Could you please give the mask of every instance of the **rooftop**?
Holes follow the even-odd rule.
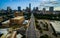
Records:
[[[7,21],[2,22],[2,24],[10,23],[8,22],[11,20],[7,20]]]
[[[60,34],[60,21],[52,21],[54,22],[50,22],[54,28],[56,32],[59,32]]]
[[[19,19],[24,18],[24,16],[19,16],[11,19],[17,20],[21,20]]]

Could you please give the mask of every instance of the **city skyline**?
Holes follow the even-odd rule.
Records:
[[[46,0],[48,1],[44,0],[3,0],[5,1],[1,0],[0,1],[0,9],[5,9],[6,10],[8,6],[12,8],[10,9],[14,9],[12,10],[17,9],[18,6],[21,6],[22,9],[26,9],[24,8],[29,7],[29,3],[31,3],[31,8],[35,7],[39,7],[39,9],[43,8],[44,7],[48,10],[49,5],[50,6],[53,6],[54,8],[54,10],[60,10],[59,7],[60,9],[60,2],[59,4],[60,1],[58,0]]]

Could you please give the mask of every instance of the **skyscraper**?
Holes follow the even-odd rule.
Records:
[[[7,12],[10,13],[12,12],[12,9],[9,7],[7,7]]]
[[[33,6],[33,11],[31,12],[35,13],[36,12],[36,8],[34,7]]]
[[[29,12],[29,7],[26,7],[26,10],[24,11]]]
[[[33,11],[35,11],[36,10],[34,6]]]
[[[29,3],[29,8],[31,11],[31,3]]]
[[[54,7],[50,7],[49,10],[49,12],[53,12],[54,11]]]
[[[13,17],[12,13],[13,15],[12,9],[9,7],[7,7],[7,14],[6,12],[7,16],[6,19],[11,19]]]
[[[29,3],[29,12],[31,12],[31,3]]]
[[[46,10],[47,9],[43,8],[43,14],[46,14]]]
[[[19,11],[21,11],[21,7],[19,5],[18,10]]]
[[[36,7],[36,11],[38,11],[38,7]]]

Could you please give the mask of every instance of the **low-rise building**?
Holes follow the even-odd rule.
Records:
[[[20,16],[10,19],[10,24],[16,24],[21,25],[22,24],[24,20],[24,16]]]
[[[12,18],[9,20],[2,22],[2,26],[7,27],[14,25],[23,25],[24,19],[25,21],[24,16],[18,16],[14,18]]]
[[[2,22],[2,26],[7,27],[9,27],[10,21],[11,20],[7,20],[7,21]]]
[[[1,15],[0,17],[0,22],[4,21],[3,20],[3,17]]]
[[[23,16],[23,12],[16,11],[14,14],[16,18],[18,16]]]
[[[52,27],[57,35],[60,35],[60,21],[54,21],[49,23],[53,24],[52,25]]]

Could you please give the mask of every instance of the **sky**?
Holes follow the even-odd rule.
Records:
[[[14,10],[15,8],[16,10],[18,6],[21,6],[22,9],[24,9],[29,6],[29,3],[31,3],[31,8],[35,7],[39,7],[39,9],[45,8],[44,7],[48,10],[49,7],[52,6],[54,7],[54,10],[60,10],[60,0],[0,0],[0,9],[5,9],[6,11],[7,7],[12,7],[10,8]]]

